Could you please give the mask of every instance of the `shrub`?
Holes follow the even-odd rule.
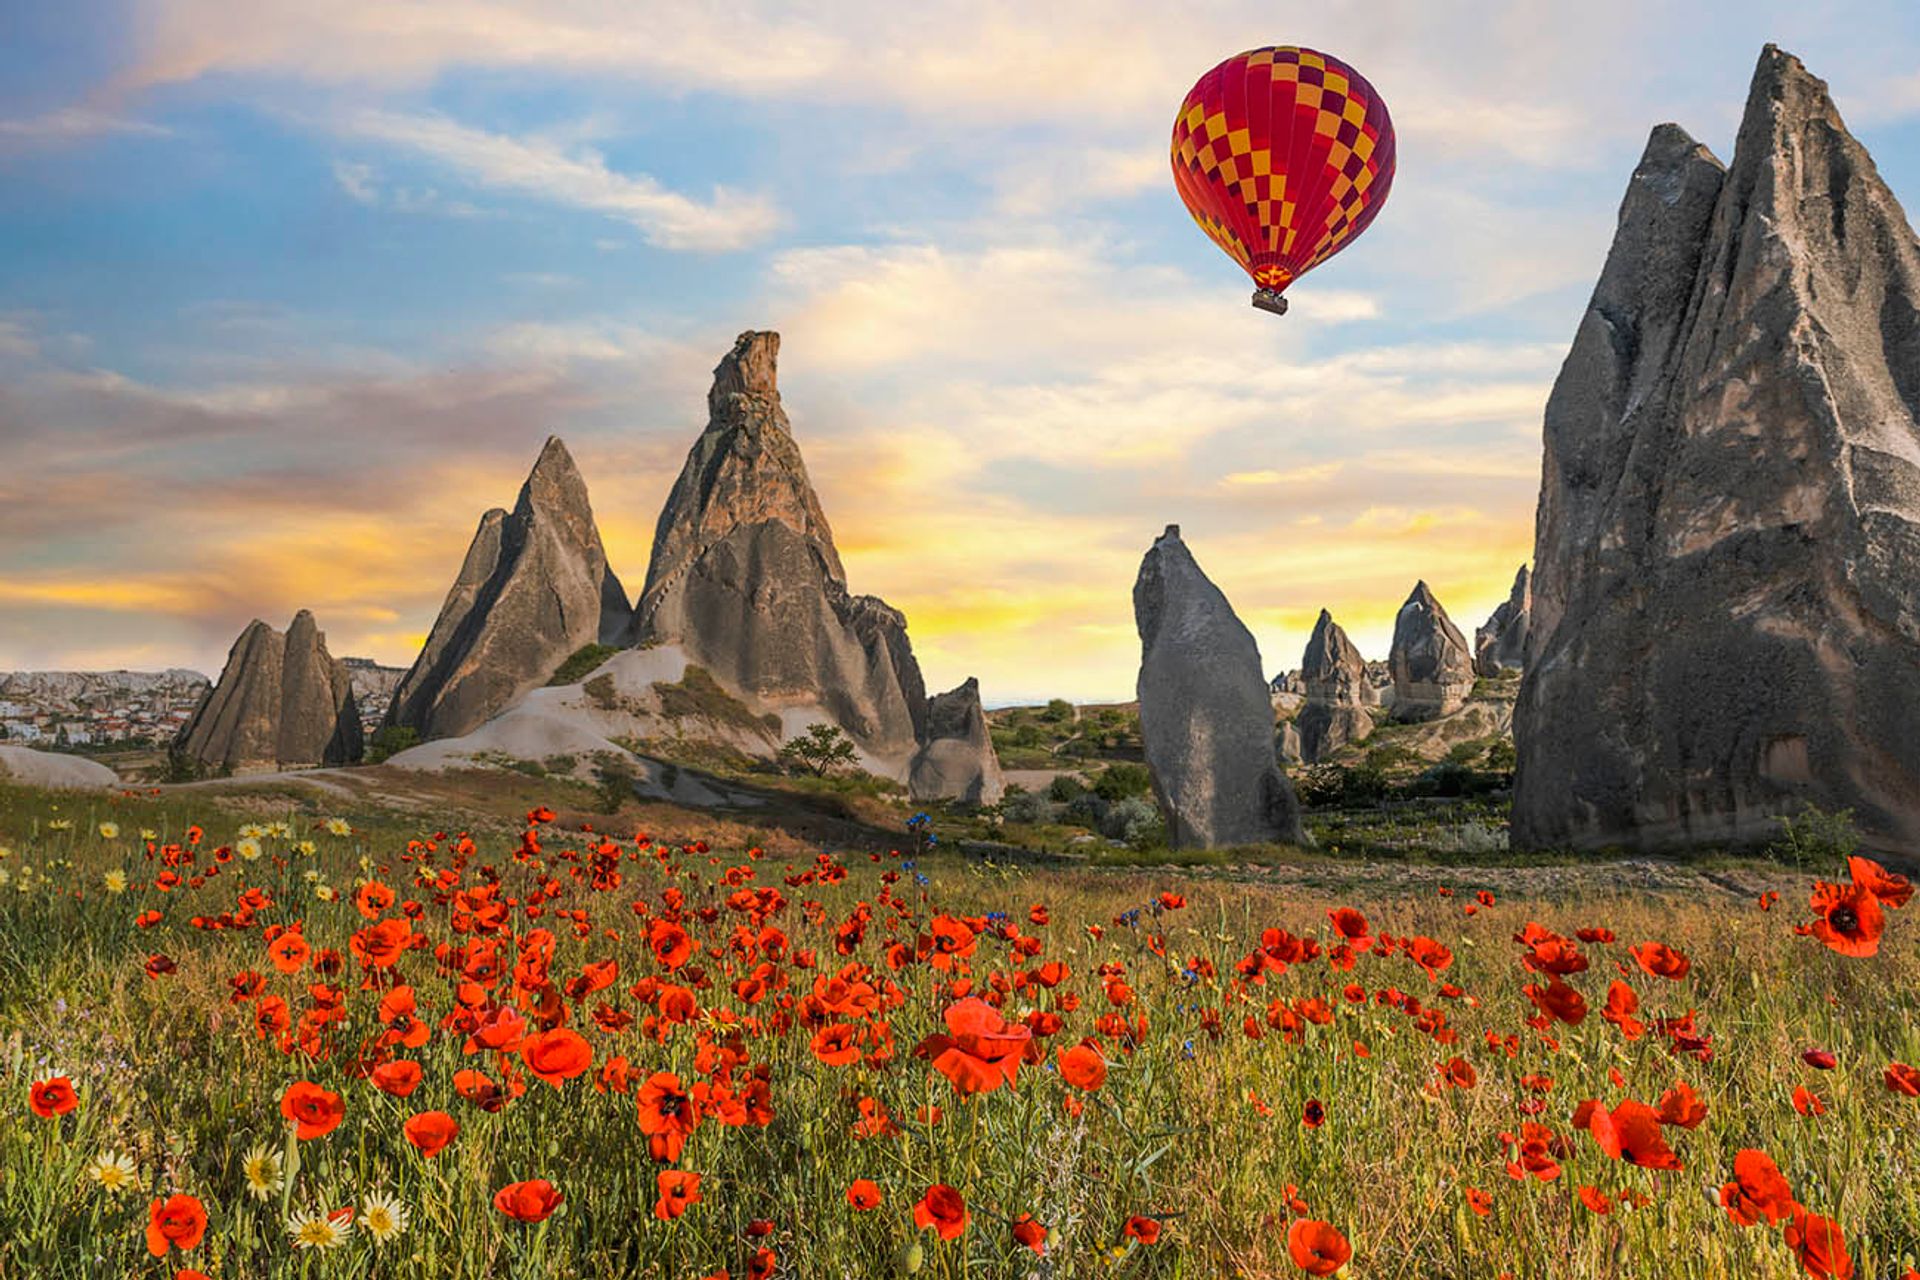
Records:
[[[377,764],[400,752],[419,744],[419,733],[414,727],[403,725],[387,725],[375,732],[370,741],[365,757],[368,763]]]
[[[1099,829],[1109,809],[1108,802],[1092,792],[1082,792],[1067,804],[1064,815],[1067,821],[1092,829]]]
[[[1067,804],[1085,793],[1085,788],[1078,777],[1070,774],[1061,774],[1055,776],[1050,783],[1047,792],[1047,798],[1057,803]]]
[[[1055,817],[1055,806],[1047,797],[1041,794],[1020,790],[1009,792],[1002,802],[1002,814],[1005,821],[1014,823],[1039,824],[1052,822]]]
[[[1828,812],[1809,804],[1797,814],[1781,818],[1780,834],[1767,846],[1767,854],[1798,867],[1832,868],[1844,864],[1846,858],[1857,851],[1859,844],[1859,833],[1852,821],[1851,810]]]
[[[1122,840],[1130,844],[1137,844],[1150,835],[1152,829],[1160,824],[1160,816],[1157,806],[1150,800],[1137,794],[1121,798],[1110,806],[1100,821],[1099,828],[1102,834],[1112,839]]]
[[[595,643],[583,646],[572,653],[558,666],[548,681],[549,687],[572,684],[580,681],[620,650],[615,647]]]
[[[597,756],[594,768],[595,787],[602,813],[617,813],[623,803],[634,794],[634,787],[639,775],[633,764],[623,756],[602,752]]]
[[[610,675],[603,674],[587,681],[582,685],[582,690],[594,705],[604,711],[613,711],[619,708],[619,697],[613,680]]]
[[[1127,762],[1116,762],[1108,766],[1095,782],[1094,792],[1107,801],[1116,801],[1148,794],[1151,789],[1151,774],[1146,765]]]
[[[1045,714],[1048,719],[1058,722],[1071,721],[1074,717],[1074,709],[1071,703],[1064,699],[1055,698],[1049,701],[1045,710]]]

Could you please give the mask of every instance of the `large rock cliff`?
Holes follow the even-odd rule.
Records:
[[[1866,151],[1850,136],[1824,85],[1791,56],[1768,45],[1758,62],[1730,170],[1673,124],[1655,129],[1623,200],[1614,243],[1546,410],[1542,492],[1537,520],[1531,654],[1514,720],[1519,755],[1512,832],[1517,847],[1756,840],[1802,804],[1851,809],[1872,844],[1920,852],[1920,560],[1920,244]]]

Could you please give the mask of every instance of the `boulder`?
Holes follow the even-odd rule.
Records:
[[[647,576],[635,610],[628,642],[637,645],[673,644],[756,711],[778,714],[794,723],[823,716],[847,731],[870,770],[906,781],[921,747],[929,703],[902,614],[875,597],[850,594],[829,526],[793,437],[777,386],[778,334],[744,332],[714,371],[707,426],[694,445],[659,517]]]
[[[385,723],[414,728],[423,740],[465,735],[547,681],[567,658],[586,645],[619,643],[631,620],[626,594],[607,561],[584,481],[561,439],[550,436],[522,488],[512,512],[494,508],[484,514],[463,563],[422,650],[394,692]]]
[[[60,752],[48,752],[17,745],[0,744],[0,779],[18,784],[51,789],[93,789],[118,787],[121,782],[117,774],[108,766],[84,757]]]
[[[910,796],[915,800],[952,799],[969,805],[991,805],[1001,800],[1005,786],[981,702],[978,681],[970,676],[960,687],[932,697],[927,704],[923,741],[913,760],[908,779]]]
[[[283,635],[256,618],[239,635],[217,682],[206,693],[175,740],[174,749],[213,770],[246,772],[349,763],[361,757],[364,741],[346,665],[328,653],[324,637],[310,612],[301,610]]]
[[[1519,761],[1511,829],[1516,848],[1621,845],[1640,848],[1759,841],[1802,805],[1850,810],[1870,845],[1920,854],[1920,500],[1920,240],[1820,82],[1789,54],[1768,45],[1758,62],[1729,170],[1674,124],[1656,128],[1628,187],[1608,258],[1545,411],[1545,457],[1535,543],[1531,650],[1514,717]]]
[[[1523,564],[1518,571],[1509,596],[1476,631],[1474,640],[1475,668],[1479,675],[1492,677],[1504,670],[1524,670],[1531,609],[1531,586],[1529,568]]]
[[[1322,610],[1302,656],[1301,677],[1306,699],[1294,722],[1298,733],[1300,758],[1306,763],[1319,763],[1347,744],[1369,737],[1374,723],[1366,708],[1379,701],[1360,653],[1327,610]]]
[[[1306,843],[1294,790],[1277,766],[1274,717],[1256,643],[1219,589],[1206,577],[1181,539],[1178,527],[1171,524],[1145,555],[1132,593],[1143,661],[1137,683],[1144,754],[1171,843],[1178,847],[1212,847],[1265,842]]]
[[[1418,583],[1398,613],[1388,663],[1393,679],[1392,716],[1399,721],[1419,721],[1451,714],[1464,706],[1476,680],[1472,656],[1465,639],[1423,580]]]

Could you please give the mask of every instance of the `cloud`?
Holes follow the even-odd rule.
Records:
[[[349,196],[363,204],[376,204],[380,196],[374,184],[375,172],[370,165],[337,161],[333,164],[333,172],[337,183]]]
[[[668,189],[648,175],[616,173],[593,149],[567,151],[546,140],[484,132],[440,115],[369,110],[356,113],[343,124],[345,133],[416,153],[481,186],[520,193],[555,204],[599,212],[634,225],[648,242],[664,248],[712,252],[743,249],[766,239],[777,229],[781,217],[770,199],[716,186],[709,201],[704,203]]]
[[[170,136],[171,131],[161,126],[126,116],[79,106],[70,106],[27,118],[0,119],[0,142],[9,141],[28,143],[59,143],[110,135],[130,135],[154,137]]]

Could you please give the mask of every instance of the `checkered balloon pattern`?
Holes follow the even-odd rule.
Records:
[[[1277,292],[1348,244],[1369,225],[1388,196],[1395,170],[1395,138],[1387,107],[1367,80],[1341,60],[1303,47],[1266,47],[1227,59],[1204,75],[1186,96],[1172,130],[1171,157],[1176,186],[1190,213],[1210,238],[1245,268],[1258,286]]]

